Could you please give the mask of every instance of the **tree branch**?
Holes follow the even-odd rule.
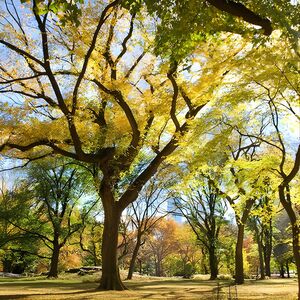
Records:
[[[267,36],[271,35],[273,28],[272,30],[272,25],[270,20],[266,18],[264,18],[255,13],[246,7],[241,3],[238,3],[231,0],[207,0],[208,4],[209,3],[218,9],[222,11],[241,18],[248,23],[260,26],[264,29],[264,34]]]
[[[25,58],[28,58],[34,61],[40,65],[44,68],[45,67],[43,62],[30,54],[23,50],[10,43],[5,41],[1,39],[0,42],[0,44],[2,44]]]

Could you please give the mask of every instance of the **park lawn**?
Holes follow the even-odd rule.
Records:
[[[218,281],[200,280],[189,280],[169,278],[156,279],[158,278],[147,279],[139,278],[125,283],[129,290],[125,291],[101,291],[97,290],[98,284],[93,276],[85,276],[81,277],[74,275],[70,277],[55,279],[47,279],[39,277],[19,279],[0,279],[0,299],[53,300],[71,299],[76,300],[104,300],[124,299],[128,300],[139,299],[203,299],[207,300],[214,299],[228,299],[230,294],[232,299],[236,299],[236,295],[241,299],[246,299],[291,300],[296,299],[297,289],[297,283],[296,279],[270,279],[261,281],[255,280],[247,280],[245,284],[235,287],[234,285],[229,288],[230,281],[216,280]]]

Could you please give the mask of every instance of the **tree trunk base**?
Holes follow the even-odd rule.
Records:
[[[236,278],[235,280],[235,284],[240,285],[240,284],[244,284],[244,278]]]
[[[100,284],[98,288],[100,290],[116,290],[120,291],[124,290],[128,290],[128,289],[122,282],[120,278],[119,274],[114,274],[117,276],[113,276],[111,273],[111,276],[107,276],[101,277]]]

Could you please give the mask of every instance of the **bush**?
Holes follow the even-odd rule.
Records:
[[[219,274],[217,278],[221,280],[232,280],[233,279],[231,275],[229,274],[220,274],[220,276]]]

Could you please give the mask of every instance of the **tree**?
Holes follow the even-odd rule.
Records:
[[[155,226],[159,221],[167,216],[168,213],[169,212],[162,208],[163,204],[170,199],[170,192],[168,192],[167,188],[169,184],[168,182],[160,182],[163,180],[157,176],[150,180],[141,192],[137,200],[128,207],[127,211],[127,215],[130,218],[132,226],[135,231],[135,243],[131,258],[128,272],[127,279],[132,279],[133,272],[140,247],[145,243],[146,236],[150,234],[154,230]]]
[[[60,249],[65,245],[72,235],[80,229],[80,219],[75,217],[76,212],[76,208],[82,195],[86,192],[85,179],[83,175],[79,171],[65,163],[50,162],[50,164],[47,162],[41,165],[33,165],[29,171],[29,183],[34,190],[34,194],[36,205],[35,216],[39,221],[39,228],[45,228],[47,234],[44,234],[43,230],[39,231],[30,228],[21,228],[25,231],[29,231],[33,234],[41,238],[52,251],[50,267],[48,277],[57,277],[58,273],[58,266]],[[50,228],[47,228],[49,223]]]
[[[0,239],[1,259],[4,272],[21,273],[28,271],[32,272],[34,269],[34,264],[38,258],[45,258],[45,256],[40,253],[41,244],[37,238],[29,234],[24,234],[24,232],[10,222],[11,220],[22,222],[32,213],[30,207],[34,204],[30,201],[27,201],[29,195],[26,183],[22,181],[15,182],[13,186],[9,187],[6,185],[6,181],[2,178],[0,193]]]
[[[288,274],[288,278],[290,276],[289,271],[289,263],[294,261],[293,251],[292,246],[292,235],[291,228],[289,222],[289,218],[285,210],[278,212],[275,220],[274,233],[274,250],[273,250],[275,261],[277,262],[279,269],[280,277],[285,278],[285,270]]]
[[[193,274],[199,271],[199,264],[201,260],[201,253],[199,250],[199,243],[194,233],[188,224],[178,224],[176,236],[177,238],[177,248],[175,253],[170,255],[170,259],[172,262],[171,257],[175,261],[177,269],[176,272],[177,273],[168,271],[170,275],[181,276],[184,278],[191,278]]]
[[[261,35],[254,34],[258,30],[253,25],[257,25],[262,29],[265,36],[270,36],[274,28],[279,30],[291,40],[296,49],[299,47],[297,40],[297,32],[299,29],[299,2],[286,0],[261,1],[251,0],[235,1],[209,0],[204,2],[199,0],[176,1],[126,0],[124,5],[134,11],[138,10],[144,2],[149,12],[159,17],[161,21],[156,34],[156,51],[162,55],[171,55],[182,58],[191,53],[198,44],[210,34],[223,31],[239,33],[245,36],[251,34],[256,39],[264,40]],[[172,45],[179,45],[175,50]]]
[[[210,177],[209,181],[214,187],[218,194],[225,198],[234,210],[237,227],[237,237],[235,251],[235,281],[238,285],[244,283],[244,272],[243,245],[245,226],[252,208],[257,196],[255,192],[260,185],[262,180],[261,175],[264,165],[256,154],[256,148],[260,145],[255,139],[239,138],[236,139],[236,135],[230,133],[231,137],[231,143],[227,147],[227,152],[224,157],[222,164],[217,167],[218,169],[217,174],[221,174],[221,167],[224,180],[223,186],[220,185],[215,178]],[[229,157],[230,154],[232,158]]]
[[[16,198],[15,200],[14,207],[10,207],[4,214],[7,222],[25,234],[25,238],[28,236],[34,237],[45,245],[51,253],[50,266],[48,277],[57,277],[60,250],[65,245],[72,235],[78,231],[80,227],[80,223],[79,214],[76,218],[76,207],[80,198],[85,190],[83,176],[75,169],[64,163],[51,162],[47,161],[42,164],[38,164],[32,165],[28,172],[28,177],[26,181],[26,190],[27,196],[24,200]],[[20,218],[20,215],[14,216],[16,210],[21,210],[20,207],[24,206],[24,204],[28,206],[27,213]]]
[[[248,224],[253,231],[258,247],[260,266],[261,279],[265,279],[265,275],[271,278],[271,273],[270,264],[272,252],[273,238],[273,220],[275,213],[274,204],[271,198],[275,199],[275,193],[274,186],[272,189],[272,184],[270,179],[266,178],[265,184],[261,188],[263,193],[261,197],[257,199],[250,216]]]
[[[289,128],[292,133],[295,127],[298,129],[300,119],[298,111],[299,107],[299,71],[297,67],[299,58],[292,46],[286,39],[284,44],[282,40],[274,39],[272,44],[278,47],[270,53],[267,49],[260,49],[262,50],[247,59],[257,59],[258,63],[264,62],[265,67],[254,75],[252,68],[242,71],[243,77],[241,77],[242,82],[255,89],[256,95],[261,101],[262,105],[259,111],[260,116],[266,117],[268,121],[265,121],[264,130],[258,130],[255,128],[236,128],[240,135],[244,137],[256,138],[267,147],[272,150],[274,154],[273,158],[274,162],[272,169],[275,173],[279,181],[278,186],[278,193],[280,201],[289,216],[291,224],[293,236],[293,251],[299,278],[300,278],[299,223],[298,225],[299,213],[297,208],[298,202],[298,198],[293,192],[292,183],[297,177],[300,166],[300,146],[298,140],[294,142],[295,136],[287,134],[285,128]],[[285,123],[286,118],[290,118],[292,121]],[[299,284],[298,293],[300,293],[300,282]]]
[[[215,187],[210,179],[210,175],[201,172],[194,175],[194,181],[190,182],[188,190],[176,200],[176,204],[186,219],[196,235],[198,240],[205,248],[209,255],[210,279],[213,280],[217,278],[219,269],[218,266],[219,261],[218,254],[220,248],[219,235],[221,227],[225,222],[224,216],[227,210],[226,204],[222,198],[223,194],[217,189]]]
[[[87,265],[100,266],[102,261],[101,252],[101,246],[102,242],[101,238],[103,233],[103,223],[101,220],[101,216],[99,216],[99,210],[93,210],[87,214],[85,212],[85,217],[82,221],[82,226],[80,230],[79,242],[81,250],[87,254],[84,260]]]
[[[180,9],[198,15],[197,21],[199,22],[200,16],[206,15],[202,11],[207,12],[211,6],[232,16],[239,17],[248,23],[260,26],[264,29],[264,35],[270,35],[272,31],[271,21],[270,20],[259,15],[252,10],[246,7],[244,4],[236,2],[230,0],[225,3],[223,1],[215,0],[208,0],[209,5],[204,5],[200,2],[196,1],[194,4],[191,1],[186,3],[178,1],[174,3],[168,3],[168,8],[172,7],[173,12],[177,12],[177,18],[182,18],[182,13],[176,11]],[[38,0],[39,8],[39,12],[51,11],[55,13],[62,13],[62,18],[63,22],[72,21],[78,24],[78,15],[82,13],[78,5],[84,1],[79,0],[75,0],[74,3],[63,0],[55,0],[49,5],[42,0]],[[164,15],[162,12],[165,8],[166,3],[159,1],[155,5],[152,1],[143,1],[151,12],[156,12],[161,19]],[[126,7],[136,12],[137,9],[141,9],[141,5],[142,1],[128,0],[121,3]],[[194,6],[195,12],[191,11],[191,6]],[[25,2],[28,0],[23,0],[20,2]]]
[[[79,26],[60,27],[55,16],[49,12],[37,14],[38,2],[34,1],[24,6],[29,19],[8,7],[8,18],[0,40],[2,49],[1,80],[1,93],[7,101],[1,104],[1,131],[2,137],[0,151],[11,157],[22,159],[26,163],[52,154],[65,156],[98,167],[97,187],[104,209],[104,222],[102,252],[102,275],[100,289],[124,289],[117,266],[118,227],[123,210],[134,201],[145,184],[156,172],[159,167],[179,146],[179,142],[187,133],[194,118],[212,99],[223,79],[227,66],[236,61],[235,57],[242,47],[233,39],[225,46],[229,57],[224,61],[224,45],[218,50],[212,39],[206,46],[199,47],[195,57],[202,69],[201,78],[192,84],[187,80],[186,71],[191,75],[198,73],[192,70],[187,70],[175,61],[166,61],[151,55],[152,24],[143,20],[144,16],[130,15],[118,6],[119,1],[108,2],[104,1],[95,6],[89,5],[85,6],[84,15]],[[124,175],[130,173],[138,162],[143,151],[151,151],[149,162],[130,184],[119,189],[119,185]],[[215,50],[213,55],[206,50],[213,46]],[[30,36],[33,26],[36,34]]]
[[[219,253],[220,253],[220,272],[226,272],[226,274],[229,274],[233,276],[235,275],[235,249],[236,245],[237,227],[236,225],[230,222],[228,224],[224,224],[221,228],[220,230],[220,234],[221,240],[220,238],[221,245]]]
[[[170,219],[168,220],[161,220],[159,224],[153,231],[148,241],[148,245],[154,258],[155,268],[155,276],[164,276],[165,272],[163,264],[166,258],[177,249],[176,228],[176,222]]]

